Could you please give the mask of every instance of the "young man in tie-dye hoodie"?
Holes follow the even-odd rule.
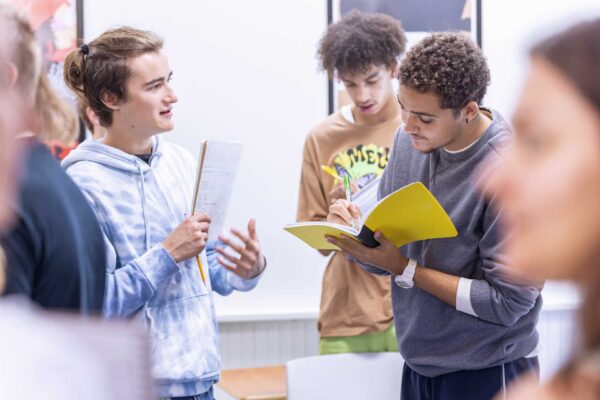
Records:
[[[213,289],[224,296],[235,290],[247,291],[254,287],[266,265],[256,233],[254,220],[250,220],[247,232],[231,230],[238,240],[234,241],[222,235],[220,239],[229,249],[206,243],[211,218],[204,213],[184,218],[192,201],[192,193],[196,163],[187,150],[161,139],[157,134],[172,130],[173,104],[178,100],[170,85],[171,70],[162,49],[162,40],[152,33],[130,28],[120,28],[106,32],[90,43],[72,52],[65,61],[65,80],[72,90],[86,101],[106,128],[106,135],[98,141],[85,141],[65,159],[63,166],[83,191],[96,213],[110,251],[104,312],[107,317],[135,317],[146,327],[150,335],[154,376],[158,379],[159,395],[167,398],[212,399],[212,386],[219,379],[220,363],[217,326],[212,295]],[[202,280],[196,259],[197,254],[208,271],[206,282]]]

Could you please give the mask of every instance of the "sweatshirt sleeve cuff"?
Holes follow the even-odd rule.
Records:
[[[160,283],[169,277],[179,269],[178,265],[172,257],[164,247],[162,243],[158,243],[136,260],[136,264],[153,288],[155,290]]]
[[[461,312],[477,317],[478,316],[475,311],[471,302],[471,297],[470,293],[473,280],[465,278],[460,278],[459,280],[457,293],[456,296],[456,309]]]

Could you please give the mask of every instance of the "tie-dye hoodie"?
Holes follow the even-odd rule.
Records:
[[[192,156],[185,150],[156,136],[153,142],[153,152],[148,164],[137,157],[98,142],[87,141],[71,152],[62,165],[86,196],[97,216],[103,231],[109,252],[104,313],[109,318],[133,317],[144,325],[150,335],[153,372],[158,381],[159,395],[166,397],[197,395],[206,392],[219,379],[220,367],[219,344],[212,289],[225,296],[235,290],[251,290],[260,278],[245,280],[225,269],[217,262],[214,246],[208,245],[206,251],[201,253],[201,259],[204,267],[208,266],[207,283],[203,284],[195,257],[177,264],[161,244],[167,235],[183,221],[185,213],[190,211],[196,164]]]

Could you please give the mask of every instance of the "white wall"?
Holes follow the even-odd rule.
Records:
[[[224,322],[219,323],[221,343],[222,369],[246,368],[269,365],[283,364],[292,359],[318,355],[318,334],[315,327],[317,321],[313,318],[294,320],[266,321]],[[572,349],[576,323],[576,314],[570,309],[546,309],[541,313],[538,325],[540,336],[539,358],[541,369],[541,379],[545,380],[554,374],[570,356]]]
[[[257,289],[250,293],[237,293],[225,299],[217,299],[217,312],[222,316],[274,313],[279,314],[317,312],[324,258],[282,230],[282,226],[294,221],[303,141],[311,126],[327,115],[326,76],[318,73],[315,55],[317,43],[326,26],[326,2],[306,0],[210,1],[155,0],[133,1],[104,0],[85,2],[85,38],[89,41],[108,28],[125,24],[155,31],[166,39],[166,49],[174,74],[173,84],[180,100],[175,109],[175,131],[165,136],[185,146],[196,155],[203,137],[245,141],[244,155],[234,191],[228,220],[231,225],[244,226],[250,217],[256,217],[259,235],[268,258],[269,269]]]
[[[298,316],[315,315],[318,309],[322,272],[326,260],[283,231],[280,227],[294,220],[303,140],[309,128],[326,115],[326,76],[317,72],[315,53],[318,40],[326,25],[326,0],[191,1],[171,0],[119,1],[115,0],[89,1],[85,2],[85,36],[88,41],[110,27],[127,24],[157,32],[166,39],[166,48],[174,74],[174,85],[180,99],[175,109],[176,130],[166,136],[183,145],[196,154],[203,137],[245,141],[244,155],[233,195],[228,223],[242,227],[251,216],[257,217],[259,234],[269,261],[269,269],[257,289],[249,293],[237,293],[225,299],[217,298],[217,310],[222,320],[270,315],[274,318],[291,314]],[[509,117],[527,67],[525,53],[531,42],[578,19],[600,15],[600,2],[596,0],[505,0],[501,1],[483,0],[483,46],[491,68],[492,82],[485,102]],[[547,291],[547,301],[553,305],[572,304],[576,298],[571,289],[553,285],[554,289]]]
[[[497,109],[507,117],[511,115],[513,110],[528,68],[528,49],[539,40],[551,34],[564,29],[574,23],[583,19],[600,17],[600,0],[481,0],[482,4],[482,24],[483,28],[482,45],[490,66],[492,83],[485,99],[485,103]]]

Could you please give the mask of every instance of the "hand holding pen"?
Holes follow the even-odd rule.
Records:
[[[343,188],[345,196],[334,201],[329,208],[329,213],[327,217],[327,221],[339,224],[352,226],[354,229],[358,229],[360,225],[361,215],[359,207],[355,204],[351,202],[352,198],[352,190],[349,178],[347,175],[344,180],[344,186]]]
[[[332,204],[337,200],[346,198],[346,192],[344,184],[344,179],[337,174],[334,169],[323,164],[320,168],[334,179],[333,186],[328,195],[329,202]],[[352,193],[357,192],[359,187],[352,181],[350,181],[350,188]]]
[[[349,203],[357,208],[352,202],[352,191],[350,181],[350,179],[348,175],[344,175],[344,185],[345,195],[346,199]],[[360,211],[357,215],[355,212],[353,216],[351,212],[352,218],[352,224],[351,224],[354,229],[359,229],[360,225]]]

